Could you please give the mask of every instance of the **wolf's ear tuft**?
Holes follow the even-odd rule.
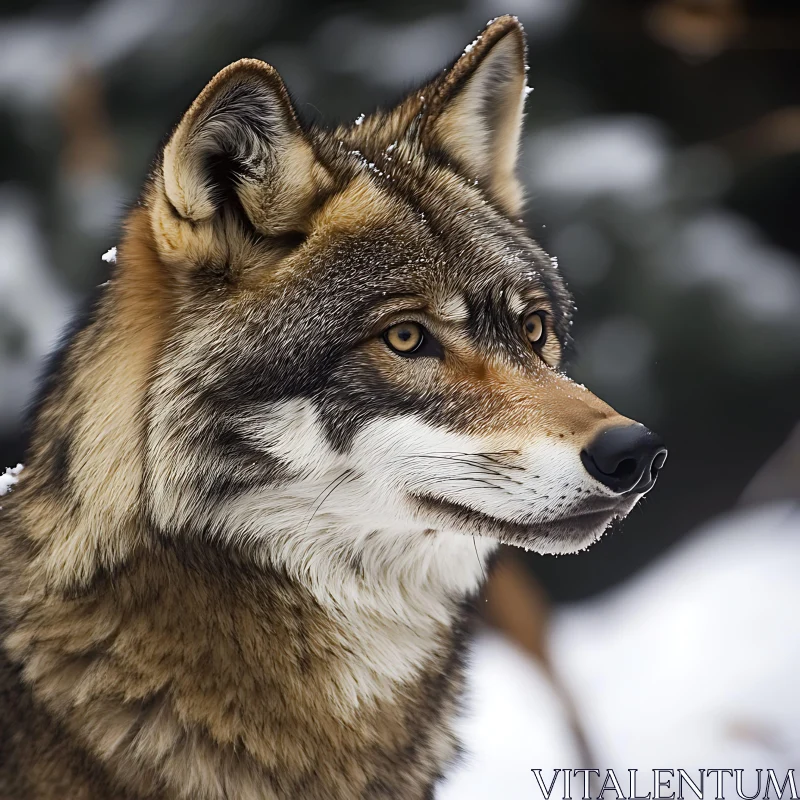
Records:
[[[493,20],[482,33],[464,52],[442,79],[432,104],[426,131],[429,146],[443,150],[469,178],[478,180],[509,215],[519,214],[522,191],[515,174],[523,117],[523,109],[526,90],[526,45],[522,26],[515,17],[505,16]]]
[[[279,234],[296,228],[296,217],[301,214],[305,203],[317,188],[314,181],[315,157],[298,121],[287,91],[277,72],[269,64],[253,59],[243,59],[225,68],[212,79],[181,119],[164,149],[162,165],[163,191],[166,199],[178,217],[191,223],[202,223],[213,219],[227,201],[236,199],[258,232],[268,235]]]

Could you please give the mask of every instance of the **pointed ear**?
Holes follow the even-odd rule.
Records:
[[[507,214],[519,214],[522,198],[522,190],[515,174],[523,117],[523,109],[526,90],[526,48],[523,28],[515,17],[505,16],[492,21],[447,72],[438,87],[425,128],[428,146],[442,150],[468,178],[478,180]]]
[[[243,213],[256,231],[265,236],[278,236],[301,229],[303,217],[325,178],[325,174],[301,128],[287,91],[277,72],[269,64],[253,59],[243,59],[225,68],[212,79],[179,122],[163,152],[160,187],[176,227],[186,222],[199,238],[204,223],[216,223],[228,212]],[[195,242],[194,255],[201,257],[202,242]],[[177,239],[188,245],[186,230]],[[161,233],[166,234],[170,223],[163,223]]]

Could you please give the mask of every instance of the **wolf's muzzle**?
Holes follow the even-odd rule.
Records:
[[[588,472],[601,483],[617,493],[643,494],[651,489],[655,483],[659,471],[665,463],[668,452],[659,436],[637,422],[632,425],[612,427],[601,432],[581,453],[581,460]]]

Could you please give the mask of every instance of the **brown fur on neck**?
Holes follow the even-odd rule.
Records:
[[[347,641],[347,618],[318,605],[307,591],[277,572],[254,567],[248,558],[201,543],[196,546],[155,541],[137,551],[119,573],[102,575],[80,596],[69,597],[25,580],[36,549],[24,530],[15,507],[9,503],[1,539],[2,581],[7,588],[5,648],[19,672],[14,687],[5,690],[4,720],[12,719],[25,705],[37,707],[36,735],[69,742],[70,757],[57,746],[46,756],[52,770],[62,769],[77,751],[92,768],[69,778],[68,794],[12,792],[3,797],[106,797],[104,786],[113,785],[136,797],[182,798],[357,797],[422,798],[456,750],[447,722],[453,714],[460,685],[460,623],[438,626],[427,659],[416,678],[396,687],[394,694],[353,705],[331,702],[342,694],[343,643]],[[32,781],[41,764],[22,763]]]

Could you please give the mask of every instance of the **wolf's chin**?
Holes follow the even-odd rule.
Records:
[[[601,539],[616,521],[624,517],[625,513],[609,513],[590,524],[581,518],[574,519],[568,518],[554,521],[543,526],[547,532],[543,535],[538,533],[532,537],[516,536],[502,540],[505,544],[548,555],[560,555],[573,554],[587,549]]]
[[[633,503],[613,507],[574,513],[570,515],[545,521],[525,522],[515,522],[501,519],[452,501],[425,495],[415,495],[415,499],[423,510],[447,521],[447,527],[470,534],[475,534],[495,539],[502,543],[546,554],[567,554],[581,551],[598,541],[617,519],[624,518],[631,509]]]

